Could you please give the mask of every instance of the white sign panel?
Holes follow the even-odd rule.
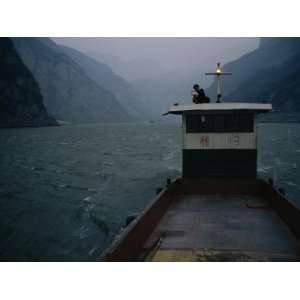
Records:
[[[196,133],[184,134],[184,138],[183,142],[184,149],[256,149],[256,136],[254,132],[250,133]]]

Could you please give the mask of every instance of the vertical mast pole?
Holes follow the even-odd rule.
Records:
[[[220,74],[217,74],[217,103],[218,103],[222,102],[220,101],[221,97],[221,85]]]
[[[216,76],[217,84],[217,101],[215,102],[220,103],[221,101],[222,94],[221,91],[221,75],[231,75],[232,73],[227,72],[223,72],[221,68],[221,64],[219,63],[218,62],[216,71],[213,73],[206,73],[206,75],[214,75]]]
[[[221,91],[221,80],[220,76],[222,73],[221,67],[220,66],[220,62],[219,64],[218,62],[216,71],[217,83],[217,103],[220,103],[221,97],[222,96]]]

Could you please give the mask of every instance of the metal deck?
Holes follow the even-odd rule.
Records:
[[[270,205],[261,198],[245,195],[223,195],[182,195],[174,200],[144,245],[145,249],[154,249],[147,254],[147,260],[156,261],[252,261],[299,261],[299,242],[290,231]]]

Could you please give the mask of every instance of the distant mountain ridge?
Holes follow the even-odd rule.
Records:
[[[75,49],[63,46],[60,46],[60,50],[70,57],[85,71],[88,76],[98,84],[104,87],[114,94],[121,105],[128,113],[132,117],[137,120],[143,120],[149,117],[145,106],[141,100],[139,95],[130,83],[120,76],[115,74],[109,66],[95,59],[94,59]]]
[[[223,81],[224,85],[223,94],[224,98],[235,91],[234,90],[238,88],[238,85],[255,74],[256,72],[283,64],[299,52],[300,46],[300,39],[296,38],[261,38],[259,48],[246,54],[240,58],[224,65],[222,70],[234,73],[233,75],[224,77]],[[206,92],[212,97],[215,98],[216,94],[216,80],[214,82]]]
[[[256,101],[271,102],[275,111],[288,114],[300,114],[300,38],[262,38],[258,49],[251,52],[236,60],[225,65],[224,70],[232,72],[233,76],[227,76],[224,80],[224,89],[223,93],[224,101],[248,101],[252,102]],[[211,86],[208,90],[208,94],[215,99],[216,82]],[[286,120],[281,117],[281,121]]]
[[[0,38],[0,127],[28,127],[51,126],[57,125],[55,119],[49,116],[45,108],[39,86],[32,74],[22,61],[17,52],[11,39],[2,37],[4,38]]]
[[[57,119],[77,123],[102,122],[119,122],[132,120],[132,118],[116,99],[115,95],[91,79],[86,73],[83,68],[70,57],[57,45],[48,38],[13,38],[14,45],[24,62],[31,71],[40,85],[41,91],[44,97],[44,103],[48,111]]]

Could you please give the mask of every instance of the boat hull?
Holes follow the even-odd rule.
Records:
[[[299,261],[300,211],[290,201],[271,184],[259,179],[249,178],[204,178],[200,179],[178,178],[161,191],[136,219],[131,222],[116,238],[110,247],[103,253],[102,260],[107,261],[295,261]]]

